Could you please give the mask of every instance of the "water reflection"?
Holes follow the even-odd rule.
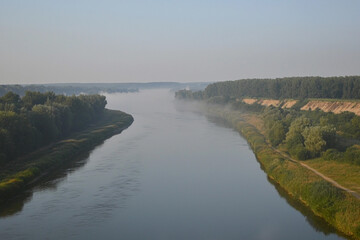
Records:
[[[33,196],[34,192],[39,191],[56,191],[58,186],[67,176],[73,172],[82,168],[87,162],[88,158],[91,153],[96,147],[94,147],[87,152],[82,154],[74,161],[70,161],[59,167],[59,169],[52,171],[51,174],[46,175],[39,180],[32,184],[23,192],[18,194],[17,196],[6,202],[3,202],[0,206],[0,218],[7,217],[11,216],[23,210],[25,204],[31,201]],[[97,146],[100,147],[103,143]]]
[[[346,236],[342,233],[338,231],[324,220],[324,219],[314,214],[305,204],[289,195],[286,190],[282,188],[279,184],[272,179],[268,177],[268,182],[275,187],[280,197],[286,200],[287,203],[292,207],[298,211],[304,216],[306,221],[318,232],[322,232],[325,235],[336,234],[345,238]],[[261,169],[264,171],[263,167],[261,165]]]

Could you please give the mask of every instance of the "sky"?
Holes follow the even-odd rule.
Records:
[[[360,0],[354,0],[181,0],[126,1],[116,0],[0,0],[0,84],[58,83],[77,82],[138,82],[161,81],[196,82],[221,81],[248,78],[269,78],[299,76],[333,76],[360,75]]]

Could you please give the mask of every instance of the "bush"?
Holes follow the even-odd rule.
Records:
[[[290,154],[296,158],[296,159],[300,160],[304,160],[309,159],[310,155],[310,153],[301,143],[290,149],[289,150]]]
[[[329,161],[331,160],[336,161],[342,161],[343,157],[344,159],[343,153],[340,152],[336,149],[331,148],[331,149],[326,150],[322,155],[322,159]]]
[[[276,121],[272,126],[270,130],[269,129],[268,137],[270,141],[273,146],[276,146],[283,142],[283,139],[284,141],[286,135],[285,128],[281,121]]]
[[[344,160],[348,162],[352,163],[356,165],[360,165],[360,147],[359,145],[356,145],[349,147],[344,154]]]

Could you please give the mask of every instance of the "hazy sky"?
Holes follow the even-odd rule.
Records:
[[[15,83],[93,82],[195,81],[217,81],[259,77],[356,75],[360,75],[360,0],[250,0],[246,1],[176,0],[153,1],[89,0],[0,0],[0,84]]]

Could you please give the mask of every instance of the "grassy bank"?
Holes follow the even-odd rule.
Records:
[[[325,160],[322,157],[314,159],[308,160],[305,163],[309,166],[314,168],[320,172],[333,179],[340,184],[360,194],[360,166],[351,164],[346,162],[344,162]]]
[[[131,125],[133,121],[133,117],[130,115],[120,111],[109,110],[105,110],[104,116],[97,123],[90,126],[85,130],[74,134],[68,138],[21,158],[20,158],[5,166],[0,171],[0,202],[4,202],[26,188],[31,183],[63,164],[77,158],[80,155],[92,149],[97,145],[101,144],[104,140],[114,135],[119,133]]]
[[[239,112],[235,111],[229,111],[222,108],[209,108],[208,112],[211,116],[220,118],[225,120],[245,137],[268,176],[282,186],[288,193],[308,206],[316,215],[320,216],[340,231],[356,239],[360,239],[360,201],[350,194],[337,188],[320,177],[311,171],[294,162],[289,161],[280,154],[272,149],[267,143],[264,137],[255,127],[244,120]]]

